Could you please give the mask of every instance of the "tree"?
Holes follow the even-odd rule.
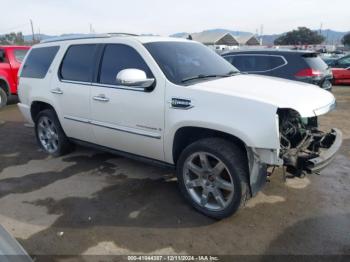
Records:
[[[319,34],[315,31],[310,30],[309,28],[303,27],[298,27],[298,29],[286,33],[277,38],[274,42],[275,45],[311,45],[320,44],[326,39],[321,35]]]
[[[350,46],[350,33],[347,33],[342,39],[342,44],[344,44],[346,46]]]
[[[13,33],[2,35],[4,36],[0,36],[0,44],[7,45],[24,45],[25,43],[24,38],[22,32],[17,32],[19,33],[11,32]]]

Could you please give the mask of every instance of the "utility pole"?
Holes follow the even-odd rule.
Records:
[[[34,29],[32,20],[30,19],[31,28],[32,34],[32,41],[34,44],[35,40]]]

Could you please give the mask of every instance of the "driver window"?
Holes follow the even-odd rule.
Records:
[[[125,69],[137,69],[141,70],[145,72],[148,78],[154,78],[152,73],[146,63],[137,51],[131,47],[126,45],[120,44],[108,44],[105,48],[102,60],[99,77],[99,83],[112,85],[116,85],[116,77],[119,72]]]

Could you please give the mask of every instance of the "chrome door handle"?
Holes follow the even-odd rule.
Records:
[[[93,100],[104,102],[109,102],[109,97],[108,99],[105,95],[101,94],[97,96],[95,96],[94,95]]]
[[[56,94],[63,94],[63,91],[59,88],[54,88],[56,89],[51,89],[51,93]]]

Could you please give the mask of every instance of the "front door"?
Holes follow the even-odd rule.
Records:
[[[124,69],[139,69],[144,71],[149,79],[155,77],[140,54],[133,47],[122,44],[107,44],[104,49],[100,64],[100,68],[96,83],[93,83],[91,89],[91,122],[93,130],[99,145],[118,150],[159,160],[164,160],[163,145],[164,113],[164,83],[157,82],[155,87],[151,90],[146,91],[138,87],[129,87],[117,85],[116,81],[116,77],[119,72]]]

